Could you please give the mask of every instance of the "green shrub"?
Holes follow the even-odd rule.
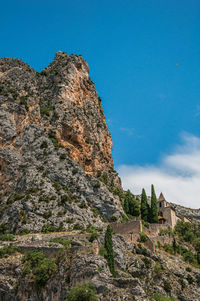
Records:
[[[13,241],[14,239],[14,235],[12,234],[2,234],[4,235],[0,235],[0,241]]]
[[[88,208],[88,207],[84,201],[83,201],[79,204],[79,208],[84,209],[84,208]]]
[[[177,225],[176,223],[175,231],[183,241],[191,243],[195,247],[196,243],[198,246],[200,242],[198,242],[198,241],[200,237],[200,232],[196,224],[193,224],[188,222],[178,221]]]
[[[156,301],[176,301],[178,300],[173,297],[168,297],[158,293],[155,293],[152,298],[153,298],[153,301],[155,300]]]
[[[182,290],[186,287],[186,285],[183,279],[181,278],[178,280],[181,286]]]
[[[166,244],[165,243],[163,247],[165,251],[171,254],[174,254],[174,251],[172,245]]]
[[[7,200],[7,204],[11,204],[19,200],[20,200],[26,196],[23,194],[19,194],[15,193],[15,194],[10,195],[8,199]]]
[[[184,260],[185,261],[191,263],[195,263],[196,260],[194,254],[193,255],[192,251],[188,250],[182,255]]]
[[[20,99],[20,105],[24,105],[26,110],[27,112],[28,110],[28,105],[26,100],[27,96],[21,96]]]
[[[55,181],[53,184],[53,186],[58,193],[62,188],[62,187],[59,183]]]
[[[66,223],[72,224],[73,222],[73,218],[68,218],[70,217],[66,218]]]
[[[143,220],[142,221],[143,226],[149,229],[150,225],[150,223]]]
[[[18,233],[21,235],[25,235],[30,233],[30,230],[26,228],[24,228]]]
[[[93,225],[89,225],[88,227],[87,225],[86,232],[91,233],[92,233],[99,230],[98,229],[97,227]]]
[[[0,224],[0,234],[4,234],[5,233],[7,229],[7,225],[5,223],[1,223],[3,224]]]
[[[10,244],[11,245],[6,245],[1,248],[0,249],[0,258],[4,257],[6,255],[11,255],[20,250],[19,249],[19,248]]]
[[[101,180],[106,186],[108,183],[108,175],[105,173],[103,173],[99,178],[100,182]]]
[[[50,199],[50,197],[46,195],[40,195],[39,200],[39,202],[44,202],[49,203]]]
[[[43,141],[40,146],[41,149],[47,148],[48,146],[48,145],[47,141]]]
[[[61,231],[63,229],[60,227],[56,227],[53,225],[44,225],[42,228],[42,233],[46,233],[57,232]]]
[[[116,222],[117,221],[117,217],[116,216],[112,216],[110,219],[111,222]]]
[[[138,241],[141,242],[146,242],[148,238],[148,237],[144,232],[140,232],[139,234],[139,238]]]
[[[64,154],[61,154],[59,158],[61,159],[59,160],[62,160],[66,159],[66,154],[62,153]]]
[[[189,274],[188,273],[186,280],[187,278],[187,280],[189,284],[193,284],[195,281],[193,277]]]
[[[51,130],[49,130],[48,135],[49,138],[52,142],[55,148],[58,149],[60,146],[57,139],[56,134],[56,132]]]
[[[97,208],[93,208],[91,209],[93,212],[94,217],[97,217],[99,214],[99,212]]]
[[[67,249],[70,249],[71,245],[70,240],[68,238],[54,237],[56,238],[51,238],[50,242],[57,243],[58,243],[62,245]]]
[[[151,266],[151,260],[149,258],[145,257],[142,259],[144,263],[146,268],[150,268]]]
[[[82,230],[85,228],[83,226],[77,223],[73,226],[73,230]]]
[[[172,232],[174,231],[170,228],[166,229],[161,229],[159,233],[160,236],[167,235],[170,237],[172,236],[174,232]]]
[[[23,263],[25,263],[24,269],[24,273],[28,273],[31,272],[34,276],[34,281],[36,286],[39,287],[44,286],[50,277],[57,271],[58,267],[56,263],[56,259],[54,258],[49,258],[45,257],[44,253],[40,251],[35,250],[31,251],[30,251],[25,254],[23,259]]]
[[[107,252],[105,248],[106,247],[101,247],[99,250],[99,255],[100,255],[106,258],[107,254]]]
[[[160,279],[163,272],[163,268],[161,264],[158,262],[156,262],[155,266],[153,271],[154,275],[155,278]]]
[[[93,187],[94,188],[98,189],[99,187],[100,189],[100,185],[101,186],[99,182],[96,182]]]
[[[200,285],[200,274],[198,274],[196,278],[196,280],[199,287]]]
[[[88,239],[91,243],[92,242],[95,240],[99,237],[99,235],[95,230],[90,236]]]
[[[47,211],[43,214],[43,216],[46,220],[47,219],[51,217],[52,216],[52,212],[49,210]]]
[[[78,284],[70,289],[67,295],[67,297],[65,301],[98,301],[98,299],[97,295],[96,290],[93,284],[88,282],[89,283],[79,284]]]
[[[163,287],[166,292],[170,294],[172,289],[170,282],[166,280],[164,280],[163,283]]]
[[[125,222],[129,220],[129,217],[127,215],[123,214],[121,215],[122,217],[121,221],[124,222]]]
[[[65,194],[61,196],[61,204],[65,204],[65,203],[70,201],[70,199],[68,195],[66,194]]]

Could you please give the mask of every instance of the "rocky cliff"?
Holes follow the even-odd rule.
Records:
[[[81,227],[87,224],[101,224],[103,219],[109,220],[114,215],[118,218],[122,209],[118,198],[111,193],[112,187],[120,186],[120,180],[113,168],[112,151],[112,141],[111,136],[107,128],[100,98],[97,94],[95,87],[89,76],[89,69],[87,63],[81,56],[73,55],[69,56],[65,53],[59,51],[52,63],[40,73],[36,72],[21,60],[6,58],[0,59],[0,188],[1,196],[0,223],[10,230],[18,233],[24,229],[28,231],[37,231],[50,224],[61,229],[66,229],[75,225]]]

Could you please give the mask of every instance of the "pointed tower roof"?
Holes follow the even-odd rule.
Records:
[[[166,201],[166,200],[162,192],[161,192],[159,197],[158,200],[159,201]]]

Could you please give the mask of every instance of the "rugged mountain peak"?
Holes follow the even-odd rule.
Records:
[[[58,203],[65,206],[61,198],[80,201],[83,207],[97,208],[102,216],[108,219],[113,215],[119,216],[119,212],[122,210],[118,199],[105,187],[120,186],[119,178],[113,169],[112,150],[112,139],[107,127],[101,101],[89,76],[89,70],[87,62],[80,56],[67,54],[59,51],[53,61],[40,73],[35,71],[25,63],[17,59],[4,58],[0,60],[0,163],[0,189],[2,202],[0,219],[6,223],[11,219],[16,228],[21,224],[19,220],[20,210],[33,219],[36,217],[45,215],[45,210],[51,211],[49,207],[54,208],[54,214],[58,209]],[[83,222],[85,213],[68,204],[64,211],[71,212]],[[43,206],[37,205],[41,195],[52,204]],[[48,220],[58,224],[59,220],[64,224],[64,214],[61,219],[55,217]],[[44,218],[37,223],[37,229],[41,228]],[[37,191],[34,198],[30,191]],[[16,198],[16,194],[21,194],[21,199]],[[58,183],[61,193],[56,190]],[[97,177],[106,184],[98,181]],[[35,227],[33,224],[27,228]],[[67,190],[67,196],[63,197]],[[87,221],[91,220],[87,216]]]
[[[86,172],[95,175],[102,173],[112,173],[113,168],[112,151],[112,139],[107,127],[103,111],[100,97],[98,97],[95,87],[89,76],[89,70],[87,62],[79,55],[67,55],[66,53],[59,51],[54,59],[48,67],[43,70],[40,74],[36,72],[21,60],[5,58],[0,60],[0,82],[1,96],[6,96],[1,100],[9,106],[9,112],[6,108],[7,115],[11,114],[9,120],[10,128],[13,132],[3,134],[5,140],[18,136],[19,131],[23,131],[23,127],[28,123],[34,123],[42,126],[46,132],[50,129],[54,131],[59,143],[66,149],[69,156],[83,167]],[[111,178],[117,185],[118,179],[114,173]],[[18,130],[16,134],[13,125],[14,121]]]

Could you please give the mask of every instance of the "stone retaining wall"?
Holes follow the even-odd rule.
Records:
[[[126,222],[121,223],[115,222],[117,223],[111,223],[110,225],[114,233],[115,232],[123,235],[126,234],[135,234],[141,232],[142,232],[142,224],[141,220],[135,220],[137,221],[131,220]]]
[[[149,228],[144,227],[143,230],[149,237],[158,236],[159,234],[161,229],[163,229],[167,230],[169,227],[169,225],[165,224],[158,224],[154,223],[156,224],[149,224]]]

